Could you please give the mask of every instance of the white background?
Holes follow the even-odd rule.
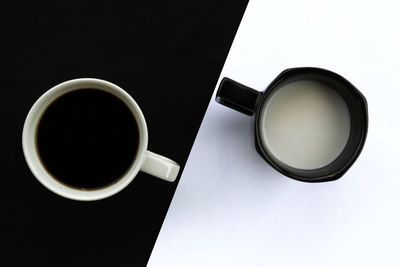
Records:
[[[220,105],[212,99],[149,262],[149,266],[381,266],[400,266],[400,188],[399,161],[400,141],[400,2],[396,1],[288,0],[270,1],[250,0],[222,73],[221,78],[226,76],[261,91],[283,70],[290,67],[311,66],[326,68],[338,73],[348,79],[366,96],[369,106],[370,125],[366,144],[359,158],[350,170],[339,181],[317,184],[309,184],[292,180],[276,172],[256,153],[252,139],[253,127],[251,118]]]

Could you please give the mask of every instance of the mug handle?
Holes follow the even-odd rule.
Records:
[[[217,102],[223,105],[250,116],[254,114],[256,109],[258,99],[261,94],[262,93],[246,86],[226,77],[222,79],[222,80],[217,91],[216,98]]]
[[[141,171],[161,179],[171,182],[175,181],[180,169],[179,165],[175,162],[163,156],[154,153],[146,150],[146,157],[144,163],[141,168]]]

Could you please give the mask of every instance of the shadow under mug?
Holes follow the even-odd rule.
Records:
[[[223,78],[217,91],[216,97],[216,101],[221,104],[250,116],[255,114],[254,129],[256,151],[274,168],[281,173],[289,177],[300,181],[309,182],[324,182],[339,179],[352,165],[360,154],[365,142],[367,134],[368,122],[367,102],[364,96],[347,80],[341,76],[331,71],[319,68],[307,67],[294,68],[287,69],[280,73],[263,92],[260,92],[227,78]],[[343,99],[348,109],[350,120],[350,126],[348,139],[343,149],[335,159],[326,165],[322,167],[311,169],[300,169],[286,164],[279,160],[263,143],[263,136],[261,132],[261,122],[262,118],[261,113],[263,106],[271,100],[271,96],[281,88],[290,83],[303,80],[317,82],[328,86],[336,91]]]
[[[175,162],[167,158],[147,150],[148,142],[148,131],[145,119],[141,110],[132,97],[122,89],[116,85],[103,80],[90,78],[81,78],[67,81],[57,85],[46,92],[34,103],[28,114],[23,127],[22,142],[23,150],[26,161],[30,169],[36,178],[47,188],[57,194],[70,199],[88,201],[102,199],[115,194],[127,186],[135,177],[140,170],[161,179],[172,182],[176,179],[179,171],[179,165]],[[137,123],[139,134],[139,142],[135,159],[128,169],[121,178],[116,177],[115,182],[107,186],[92,190],[88,190],[71,187],[60,182],[48,172],[40,159],[36,145],[36,138],[37,128],[41,117],[48,106],[61,96],[67,93],[86,88],[91,88],[101,90],[109,93],[117,97],[125,103],[134,117]]]

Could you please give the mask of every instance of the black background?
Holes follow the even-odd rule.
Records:
[[[25,162],[22,151],[21,138],[24,120],[30,108],[38,97],[56,84],[73,78],[90,77],[108,80],[125,89],[139,104],[145,116],[149,131],[149,150],[168,156],[184,166],[247,2],[246,0],[228,1],[128,1],[124,2],[74,1],[41,4],[36,1],[26,3],[15,1],[11,4],[2,4],[0,11],[1,55],[0,101],[1,129],[0,169],[1,185],[1,262],[8,266],[144,266],[147,262],[178,182],[170,183],[140,173],[128,187],[119,193],[105,200],[90,202],[73,201],[57,196],[42,186],[32,175]]]

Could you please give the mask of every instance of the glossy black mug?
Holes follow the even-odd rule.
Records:
[[[335,180],[340,178],[352,165],[360,154],[366,140],[368,124],[368,119],[367,102],[364,96],[347,80],[341,76],[333,72],[319,68],[307,67],[287,69],[280,73],[262,93],[225,77],[221,82],[218,89],[216,97],[217,102],[254,118],[255,147],[258,153],[274,168],[281,173],[296,180],[307,182],[322,182]],[[263,144],[260,129],[261,111],[263,106],[270,100],[272,95],[283,86],[293,82],[302,80],[313,81],[326,85],[335,90],[343,99],[345,104],[347,105],[350,121],[349,135],[343,149],[335,159],[325,166],[313,169],[301,169],[290,166],[281,161]]]

